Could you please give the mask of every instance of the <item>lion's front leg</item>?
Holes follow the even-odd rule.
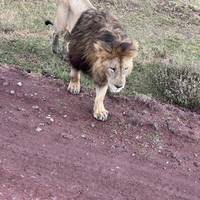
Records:
[[[73,94],[79,94],[80,92],[80,71],[78,71],[72,67],[71,69],[70,76],[70,82],[68,87],[68,91]]]
[[[106,121],[108,117],[108,112],[105,108],[104,105],[104,101],[103,103],[108,87],[107,85],[102,87],[96,86],[96,95],[94,107],[94,111],[93,116],[98,120],[102,121]]]

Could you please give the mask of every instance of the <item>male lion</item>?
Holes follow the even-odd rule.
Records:
[[[54,31],[53,36],[52,49],[52,50],[56,55],[59,51],[59,36],[64,35],[64,39],[63,48],[64,53],[66,53],[65,50],[68,41],[70,36],[71,31],[82,13],[87,10],[91,8],[95,9],[93,5],[91,4],[89,0],[57,0],[57,6],[56,17],[54,23],[48,20],[46,21],[45,22],[46,25],[53,25]]]
[[[78,94],[80,91],[80,71],[92,77],[96,86],[96,96],[94,106],[94,111],[93,116],[97,119],[103,121],[107,120],[108,115],[108,111],[105,109],[103,101],[108,88],[109,88],[111,92],[118,93],[125,87],[126,77],[131,73],[133,66],[133,60],[137,55],[137,51],[138,47],[136,42],[132,42],[124,32],[118,21],[113,16],[107,12],[102,11],[98,11],[95,9],[89,9],[82,14],[71,32],[69,47],[69,60],[71,64],[70,82],[68,87],[68,91],[73,94]]]

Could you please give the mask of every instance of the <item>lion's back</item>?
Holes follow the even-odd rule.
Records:
[[[102,38],[107,42],[109,42],[109,40],[124,40],[124,38],[128,36],[125,34],[123,29],[117,20],[108,12],[95,10],[96,9],[89,9],[83,13],[77,22],[71,33],[71,37],[69,47],[69,58],[71,63],[73,67],[84,72],[88,73],[92,67],[91,62],[87,59],[87,55],[90,54],[94,54],[94,44],[97,40],[102,39],[101,37],[104,36],[107,38]],[[110,34],[104,34],[109,31]]]

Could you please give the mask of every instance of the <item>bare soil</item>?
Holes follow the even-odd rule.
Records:
[[[79,96],[74,96],[68,93],[64,84],[60,81],[29,74],[16,69],[11,69],[1,66],[0,71],[0,200],[7,200],[200,200],[200,114],[189,111],[155,101],[140,97],[125,98],[119,97],[106,97],[106,106],[110,113],[110,119],[106,122],[95,121],[92,116],[92,108],[94,97],[94,92],[83,89]]]

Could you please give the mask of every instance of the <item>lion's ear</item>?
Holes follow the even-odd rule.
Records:
[[[120,54],[122,56],[126,56],[135,58],[137,56],[138,48],[139,47],[138,42],[134,41],[132,42],[121,42],[118,47],[117,52],[118,50],[118,54]]]

